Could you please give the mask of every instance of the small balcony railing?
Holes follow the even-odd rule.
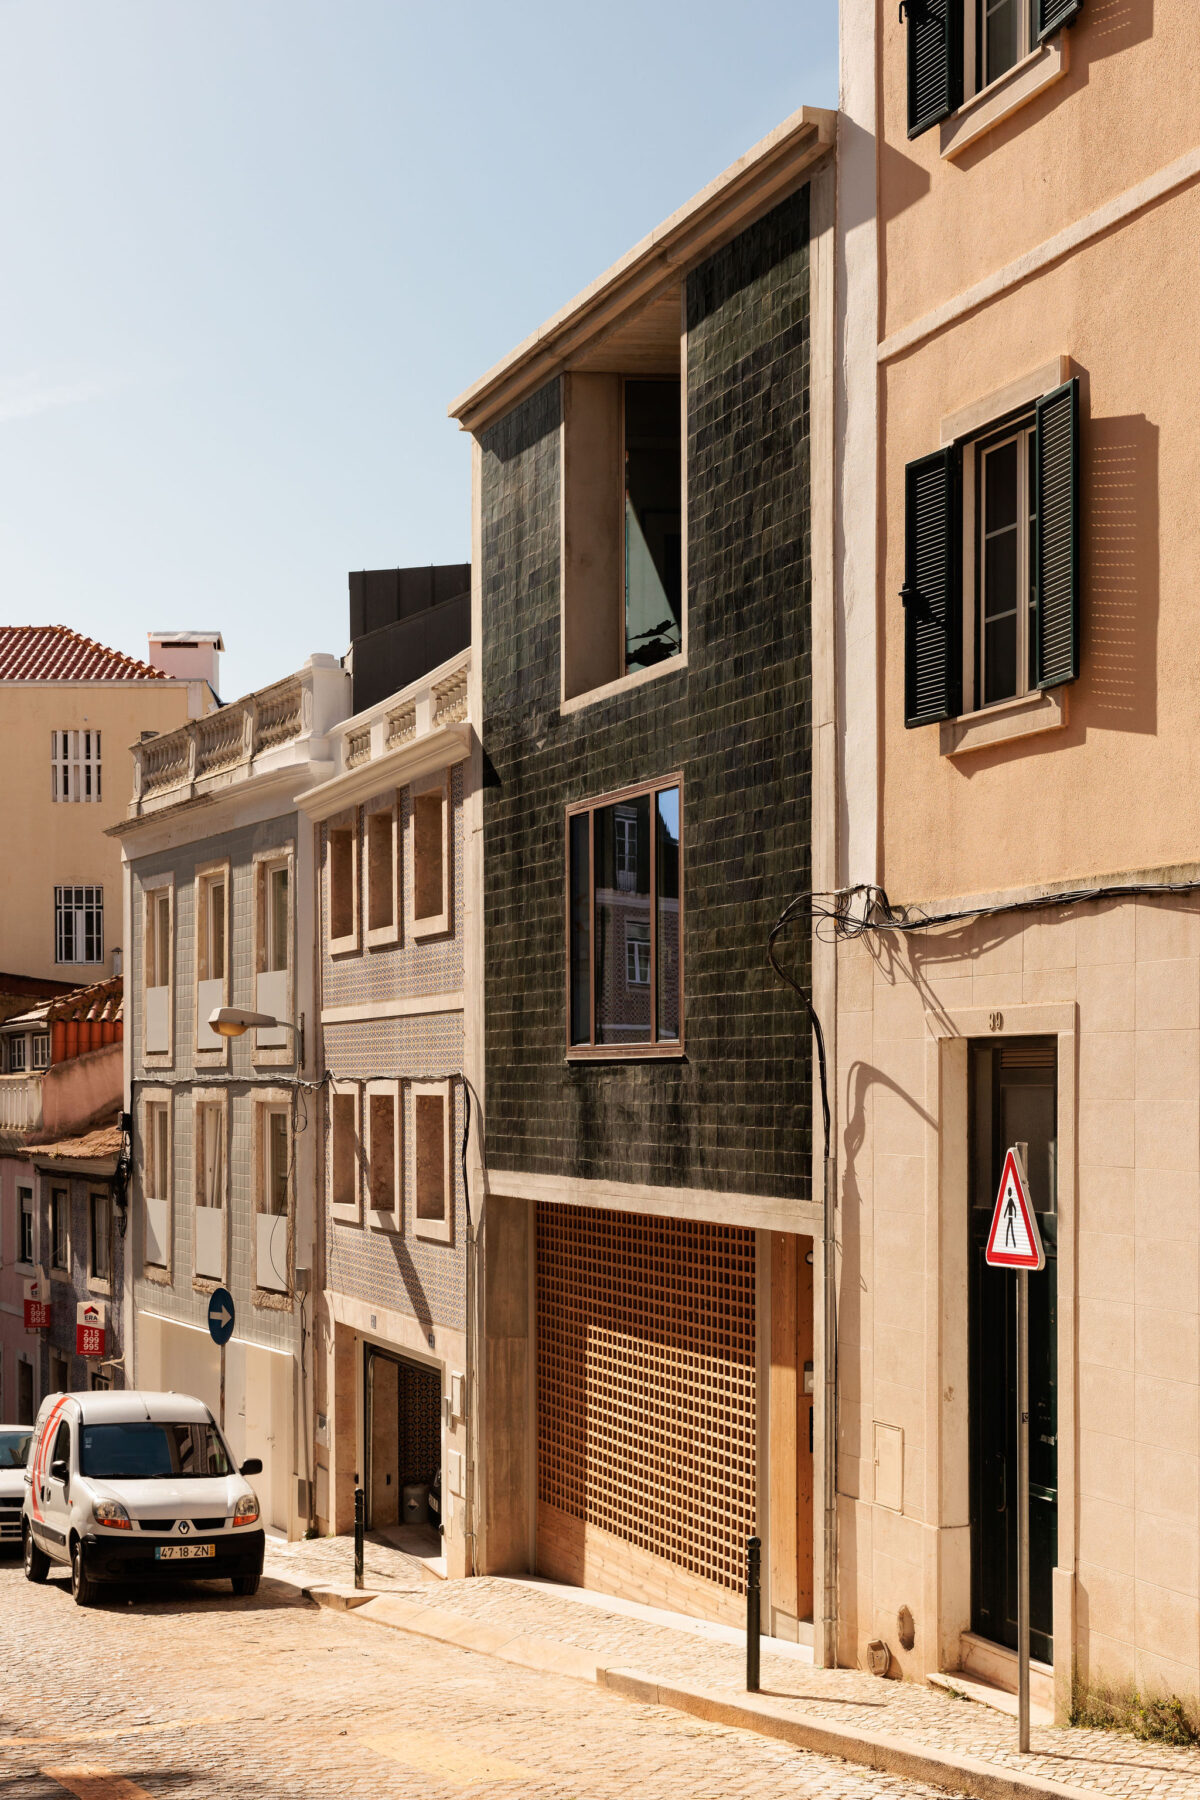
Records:
[[[42,1125],[42,1082],[40,1074],[32,1075],[17,1074],[0,1076],[0,1131],[27,1132],[40,1130]]]
[[[134,781],[133,812],[140,811],[145,801],[167,795],[177,798],[197,784],[252,763],[259,756],[295,740],[309,730],[312,717],[312,672],[308,668],[175,730],[133,745]]]

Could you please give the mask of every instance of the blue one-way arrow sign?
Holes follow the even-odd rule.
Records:
[[[210,1295],[208,1309],[208,1325],[211,1337],[218,1346],[224,1346],[233,1334],[235,1315],[233,1298],[227,1288],[219,1287]]]

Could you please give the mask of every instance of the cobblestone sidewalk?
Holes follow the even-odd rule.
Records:
[[[984,1705],[951,1696],[930,1685],[879,1680],[859,1670],[817,1670],[792,1652],[782,1654],[763,1644],[761,1697],[775,1709],[896,1739],[945,1755],[963,1757],[1125,1800],[1196,1800],[1200,1792],[1200,1750],[1139,1741],[1123,1733],[1034,1725],[1027,1758],[1016,1752],[1016,1720]],[[396,1592],[407,1586],[422,1607],[518,1634],[568,1645],[594,1655],[599,1667],[635,1671],[663,1682],[745,1700],[742,1644],[605,1610],[564,1595],[548,1583],[494,1578],[436,1582],[404,1568],[413,1558],[390,1563],[385,1545],[377,1554]]]

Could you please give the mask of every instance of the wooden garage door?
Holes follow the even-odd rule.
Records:
[[[755,1238],[751,1230],[541,1203],[537,1208],[538,1565],[547,1575],[708,1616],[741,1619],[746,1539],[756,1530]]]

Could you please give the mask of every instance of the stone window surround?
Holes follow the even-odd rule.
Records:
[[[363,921],[364,939],[367,948],[398,944],[401,935],[402,884],[400,878],[401,854],[401,821],[400,792],[397,788],[373,798],[364,804],[365,914]],[[391,885],[391,922],[372,927],[372,892],[378,882]],[[372,823],[382,818],[390,818],[391,830],[390,867],[380,870],[377,866],[377,834],[372,832]]]
[[[141,1183],[143,1206],[141,1210],[142,1232],[142,1274],[144,1279],[170,1287],[174,1280],[174,1153],[175,1149],[173,1087],[147,1085],[142,1087],[138,1097],[138,1107],[142,1153]],[[167,1168],[164,1181],[161,1171],[155,1170],[155,1186],[163,1186],[164,1193],[148,1196],[146,1190],[147,1147],[151,1140],[147,1127],[147,1117],[150,1106],[165,1105],[167,1113]],[[147,1261],[145,1253],[145,1201],[147,1197],[166,1201],[166,1260],[163,1265]]]
[[[361,1094],[361,1135],[364,1151],[366,1186],[365,1199],[367,1222],[372,1229],[401,1236],[404,1230],[405,1144],[403,1083],[397,1078],[367,1080]],[[393,1205],[389,1208],[375,1208],[371,1203],[374,1197],[371,1184],[375,1149],[371,1102],[373,1097],[386,1097],[392,1099],[393,1111],[392,1137],[393,1163]]]
[[[144,1065],[152,1069],[170,1069],[174,1063],[175,989],[175,878],[173,872],[142,877],[142,956],[141,960],[142,1042],[141,1046]],[[167,985],[167,1051],[148,1051],[145,1046],[147,1011],[149,949],[153,927],[153,912],[156,899],[165,889],[168,895],[169,967]]]
[[[362,1223],[362,1128],[361,1124],[362,1102],[360,1082],[334,1077],[329,1080],[326,1113],[326,1196],[330,1219],[340,1223],[358,1225]],[[334,1097],[348,1097],[353,1099],[354,1179],[354,1200],[352,1204],[337,1203],[334,1198]]]
[[[412,1097],[413,1165],[413,1204],[414,1232],[417,1237],[446,1244],[453,1243],[455,1190],[452,1155],[454,1135],[453,1079],[447,1078],[439,1080],[411,1080],[407,1084]],[[423,1098],[438,1098],[442,1100],[443,1116],[441,1162],[443,1178],[444,1209],[441,1218],[421,1217],[419,1210],[421,1183],[420,1157],[421,1143],[417,1122],[418,1102]]]
[[[293,1274],[296,1216],[295,1128],[292,1109],[293,1091],[286,1087],[254,1086],[251,1091],[252,1141],[253,1151],[252,1217],[254,1222],[253,1266],[254,1274],[253,1304],[256,1308],[291,1311],[293,1304]],[[287,1141],[289,1157],[289,1175],[287,1201],[287,1242],[286,1261],[287,1287],[283,1290],[261,1286],[258,1279],[258,1217],[267,1210],[262,1205],[266,1178],[267,1134],[267,1117],[275,1112],[283,1112],[287,1120]]]
[[[287,996],[283,1017],[294,1026],[283,1033],[284,1043],[277,1045],[262,1045],[259,1031],[253,1032],[252,1061],[258,1067],[297,1066],[299,1059],[299,1035],[294,1027],[296,990],[296,864],[294,843],[288,843],[255,852],[252,859],[253,889],[253,929],[252,966],[254,974],[253,1010],[266,1010],[258,1006],[258,978],[265,968],[268,923],[266,915],[269,877],[275,869],[286,867],[288,879],[287,954]],[[282,1016],[276,1009],[272,1016]]]
[[[326,823],[325,890],[328,953],[331,958],[357,954],[360,948],[361,922],[359,815],[357,807],[351,807],[331,816]],[[350,880],[351,896],[351,931],[335,936],[333,928],[334,912],[334,856],[333,841],[336,833],[348,833],[351,852]]]
[[[222,1210],[225,1223],[225,1240],[223,1244],[223,1264],[228,1264],[228,1224],[230,1213],[231,1148],[229,1126],[229,1086],[212,1087],[196,1086],[191,1089],[193,1154],[192,1231],[192,1285],[196,1291],[209,1293],[228,1278],[228,1268],[224,1265],[220,1279],[200,1274],[196,1268],[196,1236],[195,1213],[201,1209],[199,1191],[202,1168],[202,1131],[201,1108],[208,1106],[218,1106],[222,1110],[221,1129],[225,1147]]]
[[[195,940],[193,987],[196,1043],[194,1052],[198,1068],[228,1067],[230,1039],[221,1039],[219,1047],[203,1045],[198,1042],[202,1019],[198,992],[202,963],[207,967],[206,933],[207,889],[215,877],[224,882],[224,972],[221,1005],[231,1005],[231,978],[233,947],[231,935],[232,913],[232,872],[230,858],[226,857],[196,864],[193,877]]]
[[[939,126],[939,149],[941,158],[951,160],[1069,72],[1069,31],[1063,28],[1051,38],[1036,45],[1000,76],[964,100],[963,104]],[[964,56],[968,84],[973,83],[975,64],[975,7],[969,3],[965,9]]]
[[[453,906],[453,803],[449,768],[443,768],[413,779],[409,786],[406,856],[410,877],[407,882],[407,930],[414,941],[450,935],[454,929]],[[434,794],[440,795],[441,804],[441,907],[439,912],[418,917],[416,911],[416,895],[421,872],[418,838],[418,803]]]

